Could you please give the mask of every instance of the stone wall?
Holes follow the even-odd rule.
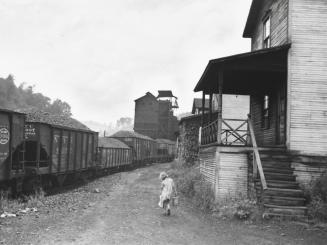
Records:
[[[191,165],[198,161],[199,144],[198,140],[199,134],[199,129],[201,125],[201,120],[202,115],[194,115],[182,118],[181,119],[179,124],[179,128],[178,151],[178,160],[188,165]],[[209,119],[209,115],[205,113],[205,124]],[[213,113],[213,118],[217,118],[217,113]]]

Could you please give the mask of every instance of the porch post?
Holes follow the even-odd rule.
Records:
[[[205,91],[202,91],[202,110],[201,125],[203,129],[204,123],[204,118],[205,104]]]
[[[222,99],[223,81],[223,72],[220,70],[219,69],[218,76],[218,117],[217,134],[217,143],[220,144],[221,144],[221,140],[222,126]]]
[[[209,121],[211,124],[212,120],[212,103],[213,95],[214,94],[210,93],[209,102]]]

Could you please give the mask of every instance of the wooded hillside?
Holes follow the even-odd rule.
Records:
[[[50,98],[45,96],[41,93],[35,93],[33,90],[35,86],[28,86],[24,83],[22,83],[17,87],[14,82],[14,78],[11,74],[5,79],[0,77],[0,108],[10,109],[15,110],[22,110],[26,109],[31,110],[41,110],[52,114],[66,116],[71,116],[71,107],[67,102],[57,99],[52,102]]]

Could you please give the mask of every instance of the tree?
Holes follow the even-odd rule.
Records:
[[[50,106],[48,110],[50,113],[63,116],[70,117],[72,115],[71,110],[71,109],[70,105],[66,102],[59,99],[56,99]]]
[[[71,108],[69,104],[57,98],[52,104],[49,97],[45,96],[41,93],[34,93],[34,84],[33,86],[22,83],[17,87],[14,82],[14,75],[10,75],[5,79],[0,77],[0,107],[8,109],[34,109],[48,112],[54,114],[70,117],[71,115]]]
[[[133,128],[133,119],[129,117],[123,117],[118,120],[117,119],[116,126],[119,129],[124,129],[129,130]]]

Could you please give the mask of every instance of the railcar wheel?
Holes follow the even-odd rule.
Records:
[[[41,180],[39,176],[35,176],[37,177],[31,177],[24,180],[23,184],[23,188],[22,188],[24,193],[33,194],[37,193],[41,188],[42,190]]]

